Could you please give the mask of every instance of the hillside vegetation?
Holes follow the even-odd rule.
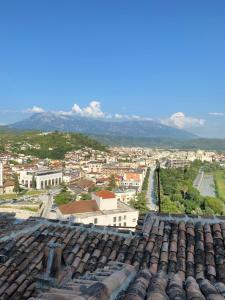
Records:
[[[159,138],[144,138],[140,137],[118,136],[96,135],[90,135],[94,138],[99,141],[110,146],[115,146],[148,147],[166,149],[194,150],[199,150],[199,149],[211,151],[225,151],[225,139],[211,139],[203,138],[185,139]]]
[[[99,142],[85,135],[76,133],[64,133],[56,132],[45,134],[38,132],[25,132],[15,131],[0,129],[0,151],[9,150],[15,153],[22,153],[26,155],[32,155],[41,158],[59,159],[63,159],[66,152],[85,148],[86,147],[91,148],[95,150],[105,151],[108,149]]]

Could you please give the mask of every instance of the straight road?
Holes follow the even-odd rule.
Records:
[[[41,217],[48,218],[49,216],[50,211],[51,211],[54,200],[53,201],[54,196],[58,194],[60,190],[59,188],[55,189],[49,190],[49,192],[50,193],[39,196],[39,200],[42,201],[43,205],[42,209],[41,210]]]
[[[155,167],[152,167],[150,172],[148,188],[146,195],[146,200],[148,209],[153,210],[157,210],[156,201],[156,199],[154,189],[154,177]]]
[[[200,169],[199,173],[194,182],[194,187],[199,191],[202,196],[216,197],[215,188],[214,178],[213,175],[207,174],[202,170]]]

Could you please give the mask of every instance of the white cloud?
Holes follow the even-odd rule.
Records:
[[[91,102],[90,102],[89,106],[88,106],[84,108],[83,109],[83,114],[86,116],[95,117],[99,118],[97,117],[104,117],[105,115],[105,114],[101,109],[101,103],[97,101],[93,101]]]
[[[78,114],[82,116],[88,117],[99,118],[105,117],[107,115],[102,111],[101,107],[101,103],[97,101],[91,101],[88,106],[83,108],[76,104],[73,105],[72,110],[73,113]]]
[[[209,115],[214,116],[225,116],[225,114],[221,112],[210,112]]]
[[[74,113],[71,111],[52,111],[52,113],[53,113],[60,116],[70,116]]]
[[[34,105],[32,108],[29,108],[25,110],[25,112],[32,113],[42,113],[46,111],[42,108]]]
[[[79,106],[79,105],[75,103],[72,108],[72,113],[82,116],[86,117],[101,118],[105,118],[110,119],[114,118],[120,120],[152,120],[152,119],[135,115],[128,115],[124,114],[116,113],[113,115],[109,113],[103,112],[101,108],[101,103],[98,101],[91,101],[88,106],[83,108]]]
[[[72,112],[75,113],[79,114],[82,113],[82,110],[79,105],[75,104],[74,104],[72,108]]]
[[[131,118],[127,115],[125,115],[117,113],[113,116],[117,119],[128,119]]]
[[[203,119],[199,119],[199,118],[184,116],[186,115],[182,112],[178,112],[176,113],[175,113],[168,118],[166,119],[162,119],[160,120],[162,124],[179,128],[180,129],[191,128],[196,127],[200,127],[204,125],[205,124],[205,120]]]
[[[75,103],[70,111],[62,111],[64,110],[56,111],[49,111],[57,115],[64,117],[74,115],[78,115],[83,117],[98,118],[112,119],[123,120],[143,120],[148,121],[153,120],[152,118],[140,116],[138,115],[129,115],[117,113],[113,114],[115,115],[108,113],[104,112],[101,107],[101,103],[98,101],[91,101],[86,107],[82,107]],[[34,105],[33,107],[22,111],[24,113],[40,113],[47,112],[42,108]]]
[[[114,116],[114,118],[122,120],[134,120],[151,121],[154,119],[147,117],[145,117],[137,115],[127,115],[116,113]]]

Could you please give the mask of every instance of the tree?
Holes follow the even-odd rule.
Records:
[[[116,184],[115,175],[112,174],[110,177],[110,179],[108,187],[109,190],[112,190],[116,188]]]
[[[14,189],[13,190],[16,194],[20,193],[21,190],[19,182],[18,175],[16,174],[13,175],[14,183]]]
[[[97,186],[93,186],[93,187],[88,188],[88,193],[96,192],[101,190],[101,187]]]
[[[179,202],[175,202],[171,201],[171,199],[167,196],[163,196],[161,200],[161,210],[162,212],[173,213],[182,213],[184,212],[184,208],[183,207]]]
[[[219,198],[205,197],[204,206],[205,204],[205,208],[207,211],[209,207],[214,213],[215,214],[223,215],[225,212],[225,206],[222,200],[218,199]]]
[[[32,181],[31,185],[32,189],[36,189],[36,181],[34,176],[33,174]]]
[[[80,200],[85,200],[83,201],[87,200],[91,200],[91,195],[88,193],[82,193],[80,196]]]
[[[140,211],[140,213],[144,213],[148,211],[148,209],[146,203],[146,194],[143,192],[142,192],[137,195],[137,200],[134,200],[134,199],[130,201],[130,205],[134,208]]]
[[[66,186],[63,186],[59,194],[57,195],[56,195],[55,199],[55,203],[58,205],[67,204],[73,200],[73,196],[71,192],[70,192]]]
[[[185,203],[185,212],[189,214],[191,214],[195,213],[195,209],[196,211],[197,207],[199,207],[198,205],[194,200],[190,199],[188,200],[186,200]]]
[[[183,202],[183,198],[181,193],[177,193],[177,194],[172,195],[171,200],[174,202],[178,202],[182,203]]]
[[[147,191],[149,182],[150,170],[150,168],[148,168],[146,172],[146,173],[142,187],[142,191]]]

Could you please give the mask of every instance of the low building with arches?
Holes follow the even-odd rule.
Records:
[[[45,189],[51,187],[57,186],[62,183],[63,179],[63,175],[62,170],[52,170],[47,170],[30,171],[23,170],[25,171],[20,171],[19,177],[19,181],[21,185],[29,189],[31,188],[35,188],[39,190],[41,189]]]

